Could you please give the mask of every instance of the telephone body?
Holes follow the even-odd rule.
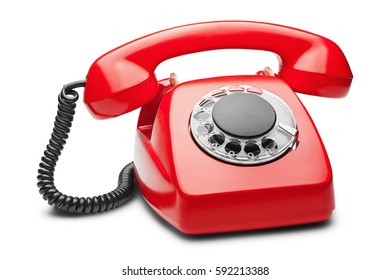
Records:
[[[194,24],[167,29],[135,40],[106,53],[95,61],[88,72],[85,88],[84,101],[92,115],[99,119],[115,117],[141,107],[137,126],[134,165],[135,181],[146,201],[160,216],[180,231],[191,234],[226,232],[286,226],[324,221],[330,217],[335,206],[331,166],[323,143],[311,118],[295,92],[325,97],[339,98],[347,95],[352,79],[352,73],[343,52],[334,42],[315,34],[289,27],[266,23],[239,21],[220,21]],[[274,74],[269,69],[250,75],[245,75],[208,78],[177,84],[174,77],[157,81],[154,72],[159,63],[170,58],[191,53],[227,48],[266,50],[275,53],[281,64],[278,73]]]

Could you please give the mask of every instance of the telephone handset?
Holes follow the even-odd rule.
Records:
[[[327,154],[313,122],[294,91],[324,97],[344,97],[348,92],[352,79],[352,73],[343,52],[334,42],[309,32],[274,24],[239,21],[224,21],[193,24],[164,30],[130,42],[103,55],[92,64],[86,80],[65,85],[59,96],[59,107],[53,132],[38,171],[38,186],[43,197],[60,210],[77,214],[97,213],[115,208],[128,201],[136,184],[149,205],[170,224],[185,233],[196,234],[256,229],[317,222],[329,219],[334,208],[332,173]],[[85,86],[84,101],[93,116],[100,119],[115,117],[141,107],[136,136],[135,160],[122,170],[117,189],[101,196],[83,198],[67,196],[55,189],[53,176],[56,163],[68,136],[78,95],[74,89]],[[198,52],[227,48],[253,49],[271,51],[279,57],[280,67],[276,75],[268,68],[253,75],[209,78],[178,84],[175,76],[158,81],[154,74],[155,68],[163,61],[176,56]]]

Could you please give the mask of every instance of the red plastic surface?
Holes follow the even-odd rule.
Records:
[[[265,50],[273,52],[280,57],[279,77],[286,81],[294,91],[310,94],[329,97],[342,97],[347,94],[352,80],[352,74],[347,61],[343,53],[335,43],[323,37],[304,31],[293,28],[267,23],[236,21],[224,21],[193,24],[165,30],[140,38],[115,49],[102,56],[93,63],[88,73],[84,99],[92,114],[97,118],[105,118],[114,117],[130,111],[147,104],[159,94],[157,81],[154,75],[155,68],[163,61],[173,57],[191,53],[210,50],[232,48]]]
[[[135,153],[136,179],[143,196],[153,208],[157,212],[172,225],[185,233],[196,234],[256,229],[301,224],[322,221],[329,218],[334,208],[334,199],[331,167],[324,147],[312,120],[296,95],[287,84],[277,77],[255,76],[222,77],[193,81],[181,84],[171,89],[166,80],[161,83],[158,99],[142,108],[138,125]],[[196,145],[189,132],[189,121],[192,109],[198,100],[209,91],[223,86],[243,84],[264,88],[280,96],[290,107],[294,113],[298,127],[300,144],[296,150],[291,150],[283,157],[271,163],[257,166],[238,166],[222,162],[209,156]]]

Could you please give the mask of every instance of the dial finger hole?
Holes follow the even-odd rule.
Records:
[[[203,111],[200,111],[194,115],[194,118],[197,120],[203,121],[207,120],[210,116],[211,115],[207,112]]]
[[[244,151],[248,156],[248,157],[252,157],[251,158],[259,155],[261,150],[260,151],[260,147],[255,143],[253,142],[249,142],[245,144]]]
[[[241,145],[239,141],[235,140],[232,140],[226,144],[225,147],[225,151],[231,156],[237,155],[241,150]]]
[[[214,105],[215,103],[214,101],[207,99],[204,100],[199,103],[200,106],[204,108],[208,108]]]
[[[274,150],[278,149],[278,147],[277,142],[270,138],[264,138],[262,141],[262,147],[267,150]]]
[[[225,142],[225,137],[224,135],[220,133],[218,133],[211,135],[208,139],[209,143],[215,148],[221,145]]]
[[[198,128],[197,127],[197,132],[201,135],[206,135],[210,133],[213,129],[213,126],[209,123],[205,123],[201,125],[200,124]]]
[[[212,95],[212,96],[216,98],[219,98],[227,95],[228,94],[224,91],[219,91],[215,93]]]

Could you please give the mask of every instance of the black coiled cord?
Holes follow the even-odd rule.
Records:
[[[56,164],[63,149],[69,134],[75,112],[76,105],[79,95],[74,89],[80,87],[84,87],[86,82],[84,79],[64,86],[58,97],[59,104],[52,134],[43,156],[39,165],[38,174],[38,181],[37,185],[44,200],[47,200],[49,205],[53,205],[58,210],[74,214],[87,214],[101,212],[111,210],[122,205],[130,199],[133,193],[135,185],[134,178],[134,166],[133,162],[126,165],[121,171],[119,175],[117,188],[110,192],[102,195],[91,197],[74,197],[66,195],[57,190],[54,184],[54,173]]]

